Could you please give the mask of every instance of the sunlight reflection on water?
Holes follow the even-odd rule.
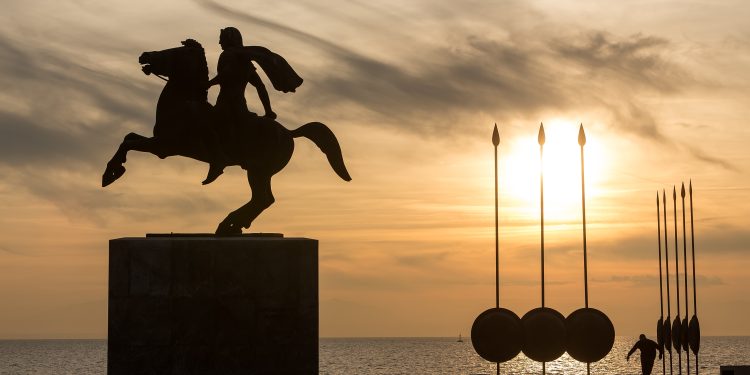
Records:
[[[458,343],[455,338],[321,338],[320,343],[320,374],[328,375],[455,374],[467,375],[476,374],[495,374],[495,365],[484,361],[474,352],[469,337],[462,343]],[[0,340],[0,375],[101,375],[106,373],[106,340]],[[719,374],[719,365],[750,364],[750,337],[703,337],[701,344],[701,374]],[[632,344],[636,341],[636,337],[617,337],[612,351],[604,360],[591,365],[591,374],[640,374],[640,359],[637,353],[626,363],[625,357]],[[541,365],[526,358],[522,355],[500,366],[502,374],[541,374]],[[586,374],[585,364],[574,361],[566,354],[559,359],[547,364],[547,374]],[[655,364],[653,374],[661,374],[661,361]],[[673,354],[674,369],[677,374],[677,355]],[[691,355],[691,374],[694,363]]]

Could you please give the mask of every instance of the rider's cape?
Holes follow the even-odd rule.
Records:
[[[257,46],[244,47],[245,51],[249,53],[253,61],[257,62],[271,82],[274,88],[279,91],[286,92],[294,92],[302,84],[303,80],[293,69],[284,58],[264,47]]]

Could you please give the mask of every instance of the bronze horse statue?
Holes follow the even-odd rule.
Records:
[[[158,100],[156,111],[156,120],[153,130],[153,137],[147,137],[134,133],[127,134],[108,164],[102,178],[102,187],[107,186],[121,177],[125,172],[126,154],[132,150],[151,153],[162,159],[171,156],[182,156],[209,163],[216,158],[218,151],[225,155],[229,165],[238,165],[247,171],[247,177],[252,193],[251,201],[229,213],[216,229],[216,235],[242,234],[242,228],[248,228],[254,219],[275,202],[271,187],[271,177],[285,167],[291,158],[294,148],[294,138],[306,137],[316,144],[326,156],[333,170],[345,181],[352,180],[343,161],[341,149],[333,132],[325,125],[319,122],[308,123],[294,130],[289,130],[275,120],[251,115],[246,116],[244,123],[234,126],[231,134],[223,134],[217,131],[217,121],[221,121],[215,114],[212,106],[207,100],[208,69],[204,51],[199,43],[190,39],[182,42],[183,46],[160,51],[144,52],[138,60],[148,72],[167,77],[167,82]]]

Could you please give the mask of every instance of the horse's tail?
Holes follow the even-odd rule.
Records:
[[[305,137],[311,140],[326,156],[333,170],[345,181],[351,181],[351,178],[344,163],[341,148],[334,134],[325,124],[318,122],[310,122],[290,132],[293,137]]]

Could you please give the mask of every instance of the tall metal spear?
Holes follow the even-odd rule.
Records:
[[[674,321],[672,329],[673,346],[674,346],[678,354],[678,374],[681,374],[681,349],[680,334],[681,330],[680,313],[679,273],[679,257],[678,248],[677,225],[676,200],[676,187],[673,185],[673,196],[674,218],[675,261],[676,292],[677,310],[677,314]]]
[[[671,316],[671,304],[669,271],[668,254],[669,256],[668,245],[667,209],[667,205],[665,189],[663,189],[662,201],[664,208],[663,218],[664,222],[664,228],[665,262],[666,277],[665,277],[667,293],[667,316],[664,323],[665,344],[669,353],[670,363],[670,375],[673,373],[672,347]]]
[[[543,147],[546,140],[543,124],[541,122],[538,135],[538,143],[540,147],[540,194],[541,240],[541,307],[545,307],[545,279],[544,256],[545,255],[544,248],[544,189],[543,170],[544,166],[543,161]],[[546,374],[546,362],[542,362],[543,368],[543,374]]]
[[[580,128],[579,126],[578,142],[580,146],[581,166],[582,211],[583,235],[583,247],[584,269],[584,280],[585,302],[585,307],[589,308],[588,299],[587,265],[587,248],[586,227],[585,190],[584,167],[584,146],[586,142],[585,133],[581,123]],[[590,363],[586,361],[587,374],[590,374]]]
[[[499,308],[499,233],[498,210],[498,148],[500,139],[497,124],[495,123],[492,136],[492,142],[494,146],[494,170],[495,182],[494,186],[495,198],[495,252],[496,274],[496,308]],[[499,362],[496,362],[496,375],[500,375],[499,366]]]
[[[687,262],[686,239],[686,226],[685,203],[685,190],[684,183],[683,181],[681,188],[682,214],[683,232],[683,255],[684,265],[685,307],[685,317],[682,323],[681,336],[682,348],[686,353],[686,366],[687,374],[690,375],[688,340],[688,319],[689,313],[688,290]]]
[[[661,217],[659,201],[658,190],[656,194],[657,218],[657,237],[659,256],[659,264],[660,298],[660,318],[657,324],[657,341],[663,351],[664,344],[664,329],[663,325],[664,319],[663,293],[662,270],[661,234],[661,227],[660,223]],[[662,355],[663,374],[666,374],[666,356]]]
[[[499,134],[496,122],[495,123],[492,136],[492,142],[494,146],[494,175],[495,179],[494,183],[495,201],[495,252],[496,274],[496,307],[499,307],[499,240],[498,217],[498,156]]]
[[[698,355],[700,343],[700,329],[697,314],[697,300],[696,281],[695,258],[694,231],[693,218],[693,195],[692,182],[691,179],[689,184],[690,206],[691,237],[692,260],[693,274],[694,314],[689,324],[689,329],[690,333],[689,340],[690,347],[694,354],[695,358],[695,366],[696,374],[699,374],[699,366]]]
[[[588,294],[587,271],[587,250],[586,231],[585,198],[585,190],[584,167],[584,147],[586,139],[582,123],[579,128],[578,141],[581,150],[580,154],[581,158],[581,169],[582,203],[583,240],[584,269],[584,280],[585,302],[585,307],[588,308]]]

